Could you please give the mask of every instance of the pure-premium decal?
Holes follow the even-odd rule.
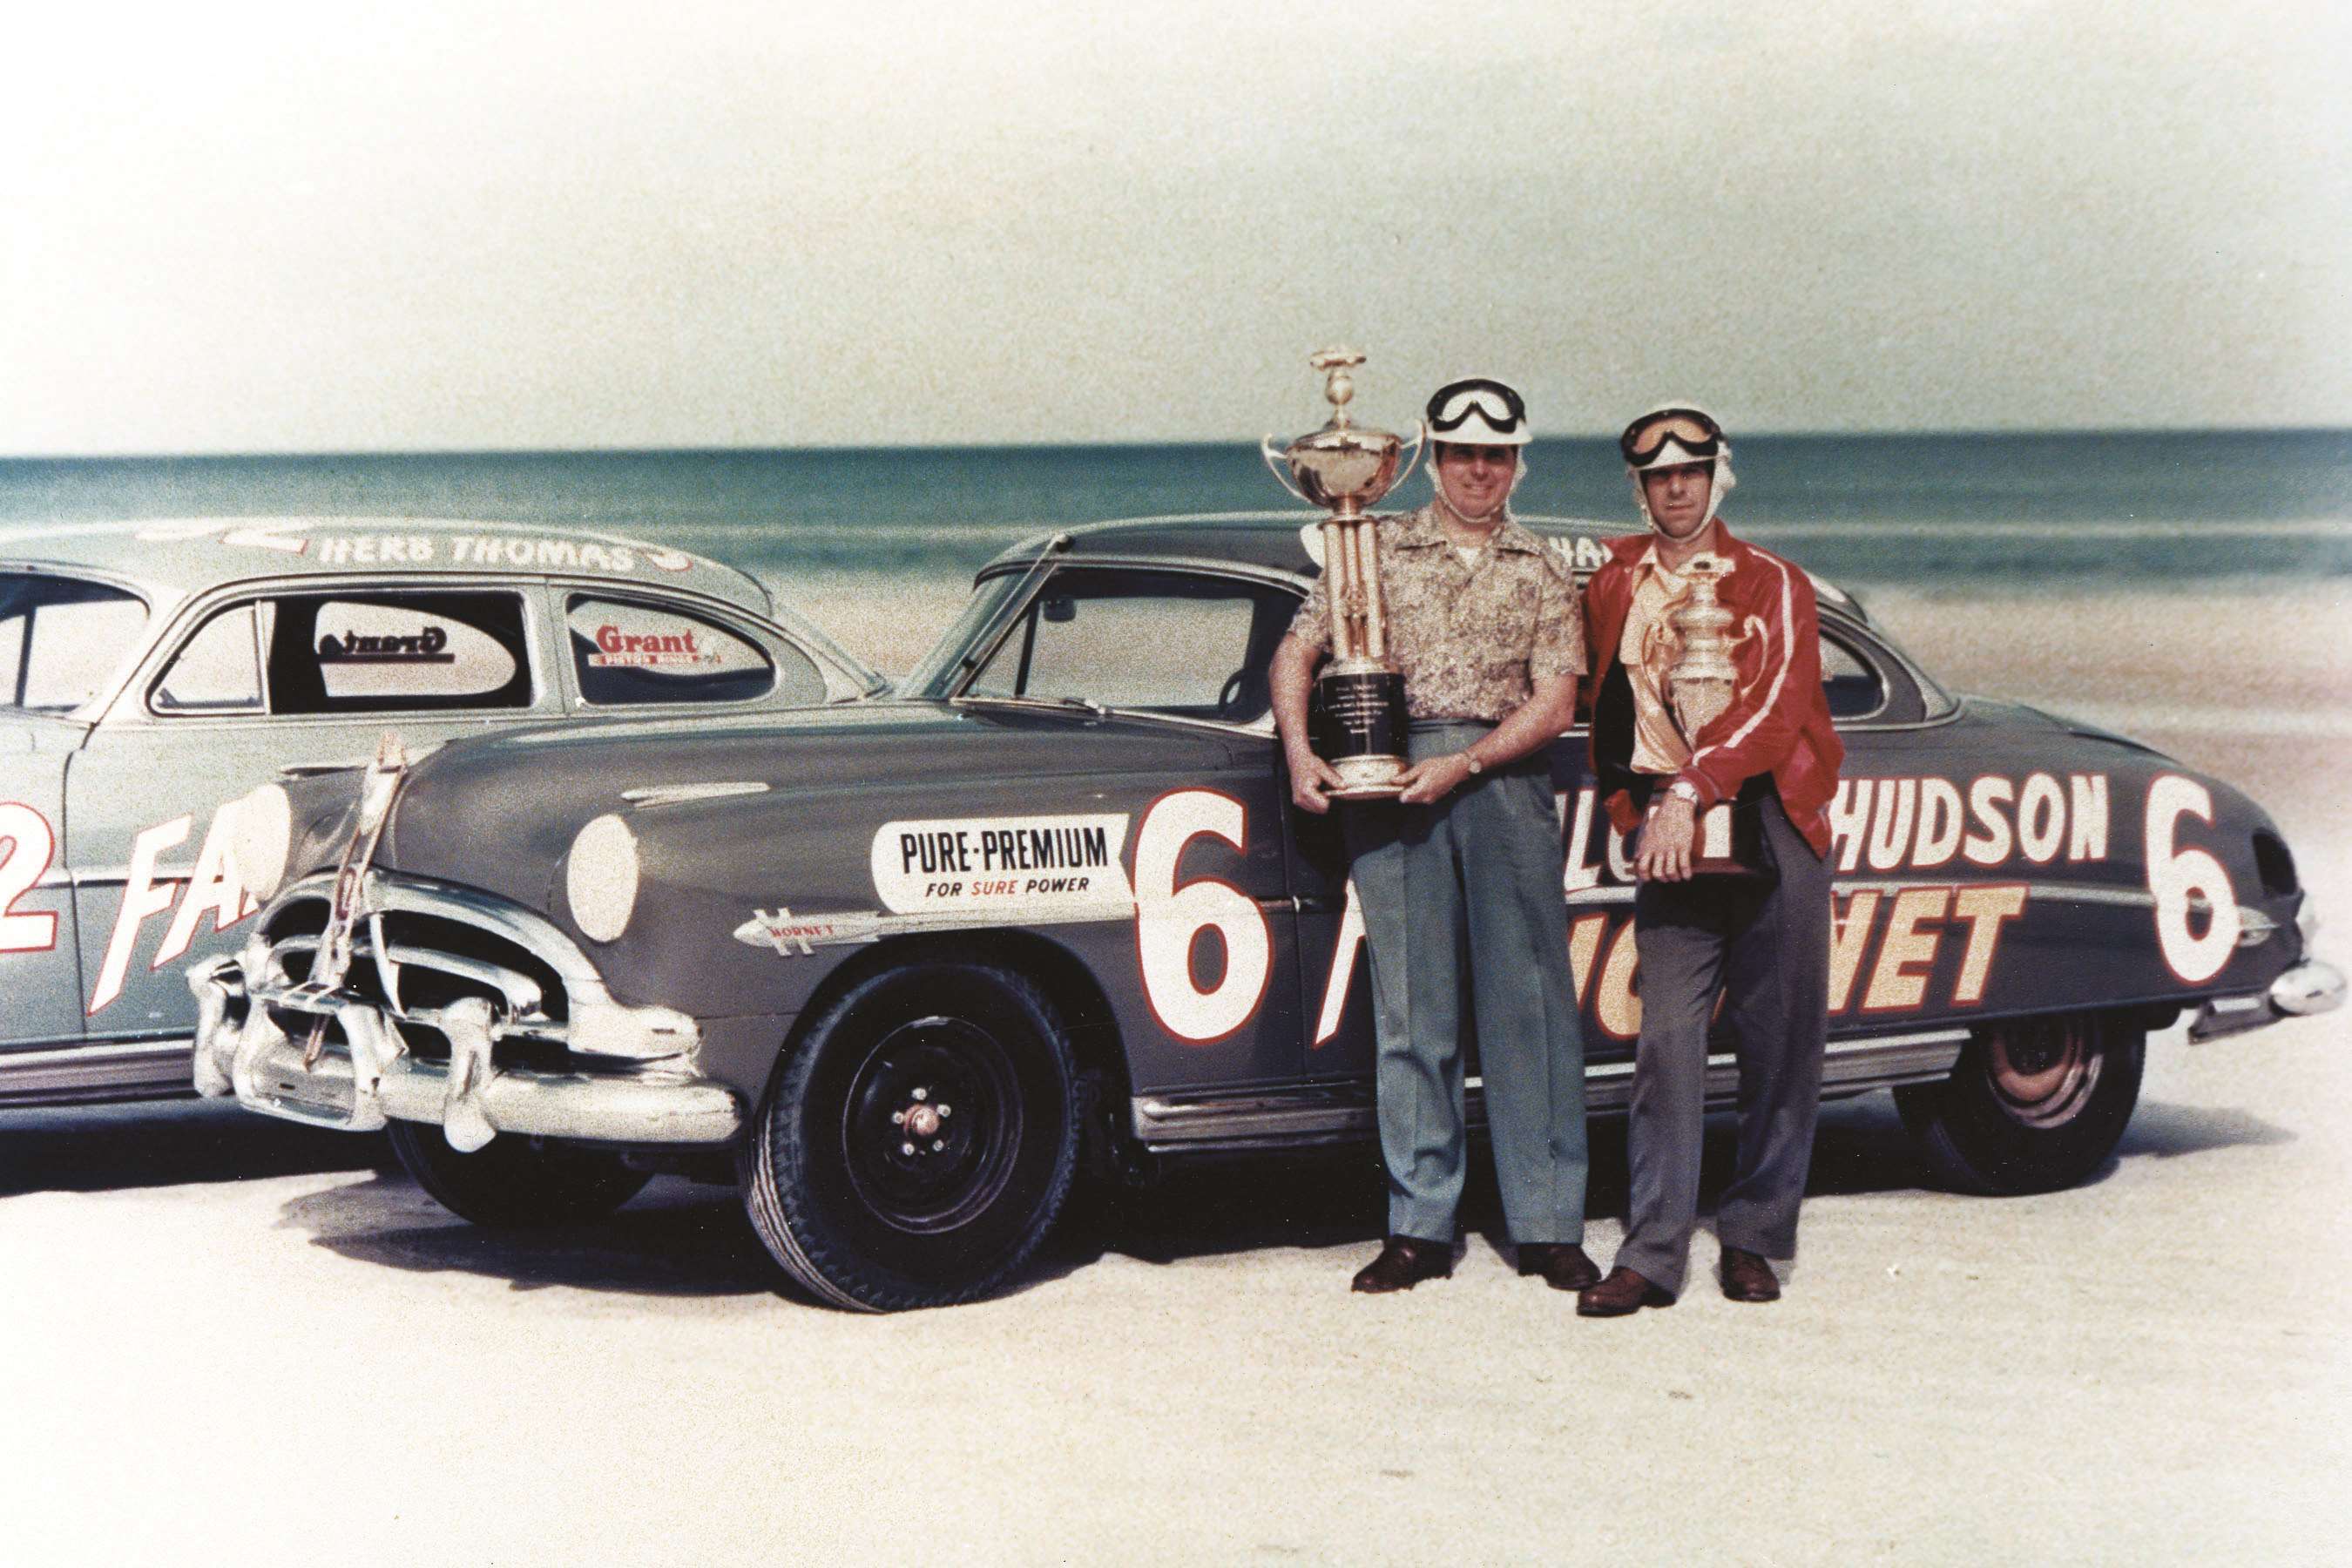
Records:
[[[1020,916],[1044,910],[1085,910],[1108,916],[1125,915],[1135,904],[1123,861],[1129,815],[1110,814],[896,821],[884,824],[875,834],[869,857],[875,888],[887,910],[901,914],[992,910]]]
[[[879,936],[885,917],[872,911],[826,913],[797,916],[786,906],[772,910],[755,909],[753,917],[733,931],[734,939],[754,946],[772,947],[780,956],[810,955],[817,945],[871,942]]]

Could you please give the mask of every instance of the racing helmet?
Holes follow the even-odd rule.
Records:
[[[1469,377],[1448,382],[1431,395],[1425,413],[1430,440],[1449,444],[1523,447],[1530,440],[1523,398],[1508,384],[1487,377]]]
[[[1654,407],[1629,423],[1618,440],[1644,522],[1654,527],[1642,481],[1644,471],[1704,462],[1711,464],[1711,483],[1703,524],[1714,521],[1725,498],[1738,483],[1730,465],[1730,445],[1718,421],[1705,410],[1688,403],[1670,402]]]
[[[1523,449],[1531,438],[1523,399],[1513,387],[1491,377],[1467,377],[1446,383],[1433,395],[1426,406],[1423,426],[1430,443],[1511,448],[1516,456],[1511,488],[1505,494],[1504,508],[1528,471]],[[1433,451],[1424,467],[1434,492],[1451,507],[1455,504],[1441,480]]]

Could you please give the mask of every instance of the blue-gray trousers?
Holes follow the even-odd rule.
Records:
[[[1832,874],[1772,796],[1762,801],[1763,845],[1776,874],[1769,879],[1703,876],[1682,882],[1643,883],[1634,904],[1642,1016],[1628,1127],[1631,1199],[1627,1237],[1613,1260],[1677,1295],[1685,1278],[1698,1197],[1708,1037],[1719,994],[1738,1039],[1738,1131],[1733,1179],[1717,1204],[1718,1243],[1779,1259],[1794,1256],[1800,1204],[1807,1179],[1820,1097],[1826,1037]]]
[[[1339,806],[1366,926],[1374,1005],[1378,1123],[1390,1186],[1389,1233],[1451,1244],[1465,1169],[1465,1053],[1467,1039],[1476,1042],[1506,1226],[1513,1242],[1581,1243],[1588,1166],[1582,1041],[1568,976],[1561,842],[1547,760],[1542,752],[1469,780],[1444,799],[1427,806],[1352,804]],[[1493,730],[1490,724],[1414,721],[1408,743],[1412,761],[1461,750]]]

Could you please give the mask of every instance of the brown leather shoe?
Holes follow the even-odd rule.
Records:
[[[1550,1288],[1562,1290],[1581,1290],[1599,1282],[1601,1272],[1579,1244],[1522,1243],[1517,1247],[1517,1271],[1521,1276],[1540,1275]]]
[[[1777,1277],[1767,1260],[1757,1253],[1727,1246],[1721,1252],[1721,1281],[1724,1297],[1736,1302],[1762,1303],[1777,1300],[1781,1293]]]
[[[1632,1314],[1643,1306],[1664,1307],[1673,1305],[1675,1297],[1636,1271],[1624,1266],[1616,1266],[1603,1280],[1579,1292],[1576,1312],[1586,1317],[1613,1317]]]
[[[1444,1243],[1402,1236],[1389,1237],[1380,1255],[1353,1277],[1352,1289],[1360,1293],[1381,1293],[1410,1289],[1423,1279],[1450,1277],[1454,1264],[1452,1243]]]

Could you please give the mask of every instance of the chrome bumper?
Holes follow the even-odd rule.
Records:
[[[440,1124],[455,1149],[478,1150],[500,1132],[643,1143],[709,1144],[730,1141],[742,1123],[742,1104],[733,1090],[698,1075],[698,1034],[691,1019],[667,1009],[629,1007],[611,999],[584,957],[555,931],[520,911],[451,889],[392,882],[372,873],[359,898],[371,914],[404,910],[463,917],[527,944],[563,974],[573,1007],[570,1022],[557,1025],[539,1013],[537,994],[509,982],[499,1003],[471,995],[438,1008],[402,1008],[396,973],[403,963],[462,964],[375,942],[358,950],[386,979],[387,1004],[350,986],[289,979],[284,960],[291,952],[316,952],[314,939],[294,937],[275,947],[257,936],[236,957],[216,959],[189,971],[199,1015],[192,1063],[194,1088],[208,1098],[233,1094],[248,1109],[315,1126],[368,1132],[394,1119]],[[593,1069],[549,1071],[494,1065],[494,1047],[509,1035],[559,1041]],[[342,1037],[304,1065],[310,1030],[289,1033],[278,1017],[333,1022]],[[422,1060],[410,1051],[403,1026],[428,1027],[449,1042],[449,1061]],[[316,896],[306,883],[280,898]]]
[[[2346,999],[2347,983],[2344,973],[2328,963],[2307,956],[2277,977],[2266,992],[2251,995],[2209,999],[2189,1026],[2189,1039],[2200,1043],[2248,1031],[2292,1017],[2315,1015],[2338,1009]]]

